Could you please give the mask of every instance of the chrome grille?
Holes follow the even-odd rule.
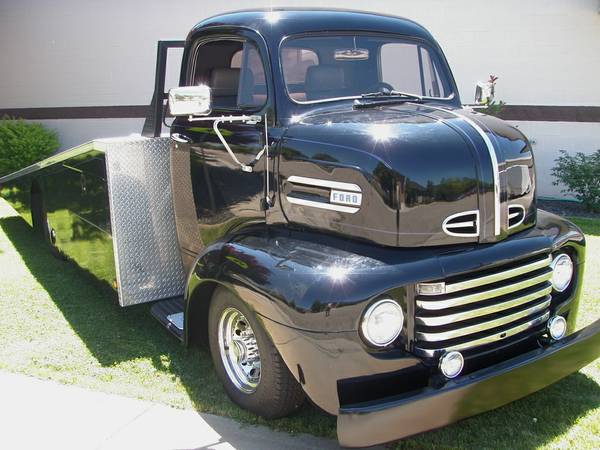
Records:
[[[482,272],[478,272],[451,279],[417,285],[415,321],[415,351],[422,356],[433,357],[452,350],[463,351],[494,344],[539,328],[549,319],[552,288],[550,282],[552,271],[550,267],[551,255],[544,254]]]

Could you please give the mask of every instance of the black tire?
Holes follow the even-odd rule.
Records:
[[[209,310],[208,325],[209,344],[214,366],[227,394],[234,403],[256,414],[269,419],[284,417],[296,411],[302,404],[304,400],[304,393],[300,385],[294,378],[253,312],[234,294],[225,288],[217,288],[213,295]],[[236,386],[228,374],[221,356],[219,337],[219,323],[224,313],[232,308],[241,312],[248,322],[254,334],[260,355],[260,380],[254,391],[250,393],[244,392]]]
[[[48,243],[52,255],[59,260],[66,260],[65,255],[55,246],[55,233],[48,222],[42,193],[38,186],[36,185],[32,187],[31,198],[31,208],[33,228],[35,232],[39,234]]]
[[[46,219],[45,220],[45,225],[43,231],[44,238],[49,246],[51,254],[56,258],[60,260],[65,261],[68,259],[64,253],[56,246],[56,241],[55,232]]]
[[[45,237],[46,218],[45,217],[44,208],[42,199],[42,195],[39,188],[33,186],[31,192],[31,205],[32,223],[34,231],[41,236]]]

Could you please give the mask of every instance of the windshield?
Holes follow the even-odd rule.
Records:
[[[434,52],[422,43],[400,38],[362,34],[329,35],[324,36],[318,35],[293,38],[284,41],[280,55],[285,84],[290,98],[299,103],[321,102],[343,98],[356,98],[366,94],[380,93],[391,96],[392,90],[417,95],[426,98],[448,98],[451,94],[450,85],[442,70]]]

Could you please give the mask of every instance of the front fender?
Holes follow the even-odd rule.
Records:
[[[404,306],[410,315],[412,305],[407,304],[408,290],[413,283],[439,279],[496,265],[544,251],[552,251],[563,245],[571,245],[578,255],[578,264],[583,263],[585,242],[582,232],[568,221],[540,210],[536,227],[518,233],[499,243],[486,245],[472,244],[410,249],[383,247],[339,238],[319,233],[272,228],[267,231],[263,228],[249,229],[208,246],[197,260],[190,274],[186,295],[187,304],[197,297],[193,294],[206,283],[216,283],[231,289],[257,313],[277,323],[304,331],[327,332],[356,332],[363,311],[368,302],[384,294],[392,296]]]
[[[332,332],[355,331],[365,302],[392,287],[406,284],[415,279],[422,273],[439,273],[439,267],[432,261],[425,263],[426,267],[418,261],[406,262],[401,271],[394,274],[383,254],[365,255],[373,250],[373,246],[345,242],[346,250],[338,246],[327,246],[320,243],[315,235],[303,233],[296,234],[284,231],[268,233],[244,233],[216,243],[207,248],[198,259],[189,277],[185,303],[195,301],[194,293],[206,283],[222,285],[232,290],[257,313],[273,321],[289,327],[307,331]],[[403,296],[403,288],[398,288],[394,294],[401,300]]]

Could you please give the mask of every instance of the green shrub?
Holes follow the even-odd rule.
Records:
[[[0,120],[0,176],[2,176],[25,167],[43,159],[49,156],[57,150],[59,146],[58,138],[56,132],[48,129],[38,123],[34,123],[26,122],[21,119],[13,119],[6,117]]]
[[[552,174],[557,180],[553,182],[554,186],[560,183],[567,187],[561,192],[573,194],[589,211],[600,211],[600,150],[588,155],[579,152],[574,155],[570,155],[564,151],[560,151],[561,155],[555,160],[556,165],[552,170]]]

